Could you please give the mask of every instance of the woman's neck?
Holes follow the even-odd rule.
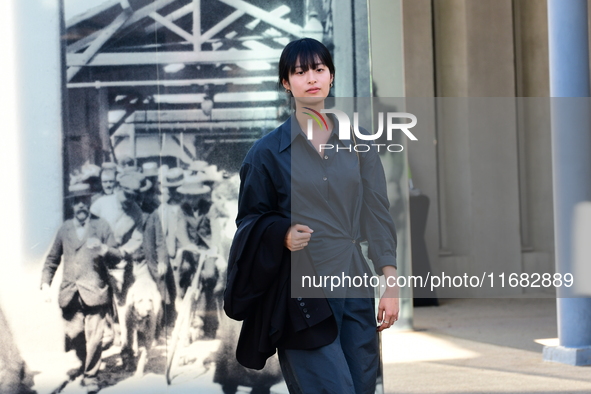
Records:
[[[312,129],[314,133],[331,133],[333,126],[332,120],[328,116],[324,115],[319,116],[326,122],[327,128],[321,120],[319,125],[313,118],[319,118],[317,113],[321,114],[321,110],[324,109],[324,101],[311,105],[307,105],[303,103],[296,103],[295,115],[298,123],[302,131],[306,134],[308,127],[308,121],[312,120]]]

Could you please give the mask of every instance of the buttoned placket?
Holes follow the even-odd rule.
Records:
[[[328,167],[330,163],[330,159],[333,159],[334,152],[325,150],[321,155],[316,152],[316,149],[312,143],[308,138],[304,137],[307,143],[307,149],[312,157],[315,157],[311,160],[320,160],[319,163],[322,169],[321,178],[324,184],[322,190],[323,196],[327,202],[330,198],[329,193],[330,188],[329,186]],[[331,133],[326,143],[330,143],[334,144],[338,143],[338,139],[334,138],[334,134]],[[308,150],[310,149],[314,152],[313,154]],[[303,137],[303,131],[302,134]]]

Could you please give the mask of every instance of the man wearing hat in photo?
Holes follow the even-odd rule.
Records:
[[[177,168],[165,169],[161,174],[161,183],[160,187],[161,197],[161,204],[156,211],[162,227],[165,243],[169,259],[173,272],[175,288],[174,292],[178,304],[180,295],[178,286],[179,280],[179,269],[180,259],[177,259],[177,253],[180,243],[178,239],[178,226],[180,214],[180,205],[182,201],[182,197],[177,190],[183,183],[184,179],[184,174],[181,168]]]
[[[173,328],[176,317],[176,312],[174,303],[176,298],[176,288],[173,271],[170,261],[159,210],[157,209],[147,217],[143,235],[142,251],[144,254],[142,257],[146,262],[151,275],[156,283],[162,302],[162,320],[158,329],[164,325]]]
[[[109,224],[115,240],[115,246],[131,252],[139,247],[141,240],[137,237],[133,237],[135,229],[143,227],[144,217],[143,213],[135,201],[141,187],[141,182],[137,176],[132,173],[123,173],[119,178],[119,185],[115,190],[113,194],[101,197],[94,202],[89,209],[92,215],[103,219]],[[111,264],[108,271],[110,284],[112,288],[114,311],[118,314],[126,299],[126,292],[131,280],[131,267],[126,260],[120,258]],[[115,338],[119,333],[118,327],[113,327]]]
[[[140,206],[143,212],[150,214],[156,210],[160,204],[160,199],[157,192],[158,172],[158,165],[154,162],[147,162],[142,165],[142,173],[145,178],[146,185],[141,189],[142,197],[142,202]]]
[[[207,186],[212,190],[223,181],[223,177],[222,173],[218,171],[216,165],[208,165],[203,171],[197,174],[196,179],[200,182]],[[197,208],[201,215],[205,215],[209,212],[212,205],[211,193],[208,193],[202,197]]]
[[[107,222],[98,218],[92,218],[89,211],[91,194],[88,183],[70,185],[68,199],[73,212],[73,218],[65,221],[59,229],[52,247],[45,261],[42,272],[41,289],[47,302],[51,302],[50,287],[58,266],[63,262],[63,276],[58,299],[65,325],[65,343],[66,351],[74,350],[81,363],[80,369],[70,374],[72,378],[83,373],[82,383],[90,394],[99,391],[97,376],[100,367],[105,314],[109,309],[110,298],[107,271],[108,257],[118,259],[121,253],[116,249],[114,236]]]
[[[119,178],[119,186],[113,194],[104,196],[96,200],[92,205],[90,210],[92,214],[105,220],[109,223],[114,234],[118,244],[122,245],[128,241],[133,230],[137,224],[142,222],[143,218],[142,212],[136,202],[137,196],[142,186],[141,177],[134,173],[123,173]]]
[[[177,247],[176,231],[178,220],[181,201],[182,197],[177,190],[183,183],[184,177],[184,173],[180,168],[176,167],[168,170],[162,177],[161,188],[161,195],[162,203],[159,209],[161,222],[166,240],[167,248],[170,258],[175,259]]]
[[[139,188],[135,195],[135,201],[138,206],[144,212],[145,212],[142,208],[146,198],[146,194],[153,186],[152,182],[141,172],[136,170],[126,172],[126,174],[129,174],[136,178],[139,182]]]
[[[191,282],[192,278],[196,271],[197,262],[201,259],[203,264],[199,280],[202,286],[201,296],[204,300],[204,310],[202,316],[204,338],[214,339],[219,325],[217,301],[214,296],[214,291],[219,281],[219,271],[216,266],[217,256],[217,250],[211,246],[211,229],[210,220],[206,212],[200,211],[204,200],[211,200],[211,188],[203,184],[200,175],[186,178],[184,184],[177,191],[183,195],[183,202],[181,206],[182,215],[178,227],[178,237],[182,250],[197,251],[198,259],[194,259],[196,254],[184,253],[180,270],[179,286],[182,294]]]
[[[97,193],[92,196],[92,204],[99,198],[103,196],[112,195],[114,191],[117,186],[116,178],[117,174],[117,167],[115,163],[110,162],[106,162],[102,164],[100,172],[101,192]]]

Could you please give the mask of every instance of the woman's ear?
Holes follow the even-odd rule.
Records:
[[[288,81],[284,79],[283,78],[282,84],[283,86],[286,90],[290,90],[290,85]]]

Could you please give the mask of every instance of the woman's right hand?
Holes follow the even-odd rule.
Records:
[[[308,226],[300,224],[295,224],[289,228],[287,232],[285,237],[284,242],[285,247],[292,251],[298,251],[302,249],[307,246],[313,232]]]

